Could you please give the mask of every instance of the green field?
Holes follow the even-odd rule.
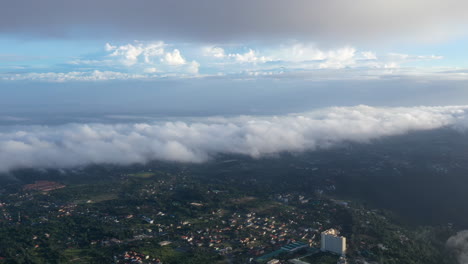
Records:
[[[139,178],[150,178],[156,175],[156,173],[152,172],[138,172],[140,173],[135,173],[129,174],[129,176]]]

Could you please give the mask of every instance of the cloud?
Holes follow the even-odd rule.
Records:
[[[149,67],[151,68],[145,68],[144,71],[146,73],[154,73],[158,72],[157,68],[153,67]]]
[[[198,74],[200,66],[199,62],[193,61],[192,62],[188,64],[187,71],[190,73],[195,75]]]
[[[229,48],[223,48],[218,46],[205,48],[203,50],[203,55],[209,57],[216,58],[216,63],[224,66],[238,63],[243,64],[252,64],[257,67],[249,70],[271,70],[272,67],[283,68],[307,70],[322,69],[340,69],[349,67],[370,68],[388,68],[389,64],[394,68],[400,67],[400,65],[415,62],[436,60],[443,59],[443,56],[429,55],[414,55],[394,53],[385,54],[377,56],[376,52],[368,51],[358,51],[355,47],[347,46],[331,49],[320,49],[314,44],[297,42],[292,43],[260,48],[255,50],[250,48],[245,53],[229,51]]]
[[[119,46],[114,46],[106,42],[105,49],[108,52],[110,52],[109,57],[117,57],[121,63],[127,66],[132,66],[139,62],[142,63],[151,64],[155,58],[159,58],[165,55],[165,50],[163,49],[167,46],[163,41],[155,42],[145,43],[137,42]]]
[[[464,230],[459,232],[455,235],[449,238],[446,243],[447,248],[453,252],[457,257],[458,261],[459,264],[468,264],[468,230]]]
[[[136,46],[129,44],[123,46],[117,47],[113,46],[108,43],[106,43],[106,51],[110,51],[113,52],[109,55],[112,56],[117,56],[121,57],[121,62],[127,66],[131,66],[137,63],[139,58],[143,53],[146,49],[146,47],[141,46],[143,45]],[[148,56],[145,56],[145,61],[149,61],[149,60]],[[162,54],[162,51],[159,52]]]
[[[180,78],[222,75],[237,78],[242,75],[251,78],[255,76],[273,76],[280,74],[291,77],[296,73],[308,72],[310,78],[317,75],[316,71],[331,70],[337,70],[333,79],[341,79],[343,75],[340,69],[357,69],[355,79],[363,76],[377,78],[398,74],[404,75],[406,69],[402,68],[417,62],[422,63],[443,58],[439,55],[415,55],[395,53],[380,54],[370,51],[363,51],[351,46],[347,46],[331,49],[319,49],[315,44],[296,42],[286,44],[261,47],[241,47],[232,45],[222,46],[207,46],[195,44],[174,45],[159,41],[146,42],[134,41],[135,42],[118,45],[108,43],[104,45],[102,54],[76,58],[61,65],[52,66],[48,73],[46,68],[39,68],[40,72],[13,69],[9,72],[3,74],[3,80],[83,81],[130,79],[151,79],[163,77],[182,77]],[[435,68],[418,67],[411,70],[422,75],[435,72]],[[455,74],[451,72],[451,77],[464,78],[462,73]],[[63,65],[70,71],[65,73]]]
[[[21,81],[23,80],[34,81],[65,82],[70,81],[102,81],[117,80],[146,79],[151,77],[146,75],[140,74],[132,74],[119,72],[109,71],[105,71],[93,70],[95,71],[81,72],[75,71],[71,72],[61,73],[52,72],[40,73],[13,74],[3,77],[4,80],[13,81]]]
[[[268,58],[264,56],[258,56],[254,50],[250,49],[249,50],[249,51],[245,53],[241,54],[239,53],[233,54],[229,54],[228,57],[234,58],[236,62],[243,63],[264,63],[273,59],[269,58]]]
[[[443,59],[443,56],[429,55],[420,55],[416,56],[412,55],[397,53],[390,53],[386,56],[390,59],[402,61],[417,60],[415,61],[428,60],[434,60]]]
[[[368,51],[363,51],[365,52],[361,52],[361,56],[362,55],[364,59],[371,60],[376,60],[377,58],[376,54],[374,52]]]
[[[354,43],[359,42],[382,42],[386,44],[390,41],[443,41],[448,38],[466,34],[468,2],[461,0],[414,0],[410,1],[400,0],[387,1],[363,0],[348,1],[332,0],[325,1],[317,0],[259,0],[255,1],[247,0],[228,1],[210,0],[181,0],[175,1],[155,0],[151,1],[143,0],[128,1],[124,0],[102,0],[98,2],[90,0],[75,1],[49,0],[17,0],[5,2],[0,11],[0,33],[47,37],[64,37],[77,36],[130,39],[153,39],[161,37],[208,42],[249,40],[290,39],[303,39],[324,42]]]
[[[223,58],[226,56],[223,48],[219,47],[209,46],[211,47],[207,47],[203,48],[203,55],[205,56],[209,56],[217,58]]]
[[[296,42],[288,45],[286,44],[281,45],[281,47],[277,49],[269,50],[270,54],[275,60],[282,61],[294,62],[315,61],[321,61],[337,57],[338,53],[348,53],[348,51],[352,51],[353,55],[354,55],[355,48],[347,46],[342,48],[326,50],[320,49],[314,44]]]
[[[171,46],[161,41],[144,43],[145,42],[137,42],[118,46],[114,46],[108,43],[105,45],[105,50],[111,53],[106,57],[116,57],[121,64],[128,67],[127,70],[138,73],[145,78],[155,78],[155,73],[162,74],[158,77],[165,77],[168,75],[179,75],[184,77],[188,74],[194,75],[198,74],[200,64],[196,61],[187,62],[180,50],[176,48],[171,51],[167,51],[167,47]],[[150,76],[143,74],[153,74]],[[102,61],[108,61],[106,58]]]
[[[283,152],[298,152],[330,147],[345,141],[366,142],[380,137],[403,134],[410,131],[435,129],[447,126],[465,125],[468,112],[468,106],[395,108],[376,108],[362,105],[354,107],[339,107],[323,109],[304,113],[281,116],[261,117],[251,116],[200,118],[189,121],[160,122],[127,124],[71,124],[55,126],[32,126],[14,127],[0,133],[0,171],[6,171],[17,168],[40,168],[49,167],[56,168],[69,167],[97,163],[114,163],[121,164],[142,163],[152,160],[165,160],[183,162],[203,162],[218,154],[239,154],[257,157]]]
[[[186,63],[185,59],[181,56],[180,52],[178,49],[174,49],[172,53],[171,52],[167,52],[165,55],[164,60],[168,65],[182,65],[186,64]]]
[[[283,66],[300,65],[301,67],[305,64],[303,63],[314,64],[316,68],[343,68],[337,65],[342,63],[348,65],[354,64],[355,60],[359,58],[356,54],[356,49],[348,46],[342,48],[326,50],[321,50],[314,45],[297,42],[289,45],[281,45],[278,47],[267,47],[262,49],[254,50],[250,48],[245,53],[233,52],[226,54],[225,49],[220,47],[211,47],[203,49],[205,56],[210,56],[222,61],[226,64],[233,63],[244,63],[262,64],[270,62],[277,62]],[[362,57],[373,53],[368,52],[364,53]]]
[[[333,68],[338,69],[355,64],[355,57],[356,49],[348,47],[345,48],[336,50],[337,51],[330,51],[327,55],[326,59],[327,58],[325,62],[320,64],[320,68],[326,68],[324,69]]]
[[[70,72],[31,73],[21,74],[15,74],[5,77],[6,80],[33,80],[66,81],[81,81],[112,80],[119,79],[123,80],[134,79],[145,79],[161,77],[174,76],[186,77],[188,75],[197,75],[200,64],[196,61],[187,62],[179,49],[168,50],[169,45],[162,41],[145,42],[135,41],[134,42],[121,45],[114,45],[107,42],[104,47],[105,54],[101,56],[97,56],[89,58],[78,58],[68,62],[68,65],[78,70]],[[90,68],[97,69],[93,71],[89,71]]]

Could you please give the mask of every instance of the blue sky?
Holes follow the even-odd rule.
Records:
[[[324,70],[337,70],[336,78],[340,75],[339,70],[348,68],[374,71],[373,75],[378,76],[411,69],[418,72],[439,71],[449,68],[466,68],[466,54],[463,49],[466,39],[458,39],[442,43],[412,46],[380,47],[362,49],[356,45],[326,46],[317,44],[311,41],[285,40],[281,42],[277,41],[268,44],[248,43],[227,43],[221,44],[192,42],[168,43],[160,39],[149,41],[117,41],[58,39],[25,39],[12,35],[1,37],[0,46],[0,58],[1,76],[3,80],[67,81],[121,79],[152,79],[164,77],[198,78],[225,75],[239,77],[249,77],[268,74],[277,75],[298,72],[309,72]],[[107,72],[100,77],[93,78],[96,72]],[[37,76],[36,73],[50,73],[43,76]],[[75,72],[75,76],[66,73]]]
[[[379,105],[463,104],[468,73],[468,35],[467,2],[458,0],[375,1],[371,0],[344,1],[268,0],[250,1],[183,0],[176,2],[139,0],[132,2],[121,0],[82,1],[78,2],[17,0],[9,2],[0,11],[0,90],[2,94],[0,111],[34,111],[38,109],[59,109],[63,111],[102,111],[118,108],[123,112],[196,113],[287,112],[323,106],[366,104]],[[184,98],[191,103],[180,104],[176,100]],[[279,103],[282,97],[291,100]],[[159,105],[151,104],[148,98]]]
[[[371,0],[343,1],[294,0],[287,3],[280,0],[260,0],[253,3],[249,1],[183,0],[177,2],[137,0],[131,3],[124,0],[109,0],[70,2],[55,0],[34,1],[30,0],[7,2],[0,12],[0,80],[52,82],[127,80],[152,80],[160,78],[207,78],[224,76],[227,80],[241,78],[253,78],[266,75],[279,78],[326,79],[373,79],[404,76],[443,79],[465,79],[468,55],[465,49],[468,39],[466,11],[468,5],[464,1],[452,0],[375,1]],[[354,69],[353,74],[343,73],[343,69]]]

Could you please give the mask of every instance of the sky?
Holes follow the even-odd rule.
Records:
[[[370,0],[344,1],[277,0],[237,1],[203,0],[151,1],[102,0],[98,1],[20,0],[5,2],[0,12],[0,111],[9,113],[58,111],[71,113],[88,112],[129,112],[188,115],[213,114],[261,114],[306,111],[316,107],[364,104],[380,106],[435,105],[464,104],[465,90],[468,74],[468,33],[467,2],[458,0],[441,1],[431,0],[396,1]],[[386,102],[380,98],[383,93],[388,98]],[[278,102],[278,96],[285,98],[285,102]],[[326,86],[330,92],[323,91]]]
[[[18,167],[71,166],[96,162],[143,162],[153,159],[200,162],[218,153],[240,153],[256,157],[273,152],[306,150],[329,145],[315,142],[339,142],[343,140],[362,140],[351,131],[329,124],[352,122],[360,132],[367,128],[365,139],[449,126],[460,127],[468,104],[468,2],[460,0],[395,0],[391,1],[375,0],[289,0],[239,0],[235,1],[213,0],[92,0],[73,1],[53,0],[16,0],[3,2],[0,11],[0,160],[0,170],[7,171]],[[280,133],[271,140],[289,138],[290,147],[280,146],[265,150],[272,142],[256,140],[264,132]],[[154,146],[143,153],[117,144],[131,144],[134,136],[140,137],[135,144]],[[80,147],[74,143],[75,138],[96,143],[90,151],[70,151]],[[203,134],[225,136],[217,138],[218,146],[212,146]],[[335,120],[338,111],[351,111],[359,116],[351,114]],[[224,120],[215,126],[210,118],[215,117]],[[323,138],[324,133],[338,136],[331,139]],[[382,131],[376,124],[385,125],[388,130]],[[250,122],[269,125],[255,127]],[[182,137],[169,136],[168,130]],[[301,115],[310,121],[302,123]],[[319,116],[324,111],[330,115]]]

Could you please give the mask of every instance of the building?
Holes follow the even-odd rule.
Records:
[[[282,247],[281,249],[286,252],[291,253],[295,252],[301,249],[308,248],[308,244],[306,244],[302,242],[296,242],[289,244]]]
[[[334,253],[341,255],[345,255],[346,251],[346,238],[341,236],[339,236],[339,232],[335,229],[330,229],[321,233],[321,251],[326,251]]]

